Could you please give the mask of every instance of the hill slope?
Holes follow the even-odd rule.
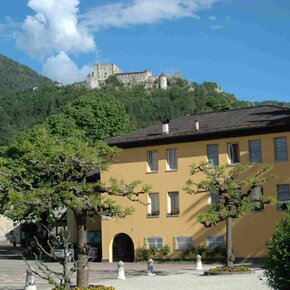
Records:
[[[0,54],[0,98],[3,96],[13,92],[20,92],[26,89],[30,89],[36,86],[45,85],[51,85],[53,82],[49,79],[45,77],[38,75],[37,73],[26,66],[16,62]]]

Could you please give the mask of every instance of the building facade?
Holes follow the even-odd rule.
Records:
[[[103,261],[115,261],[119,260],[130,261],[134,260],[134,252],[137,248],[154,246],[160,248],[168,244],[172,251],[170,256],[175,257],[185,250],[204,243],[211,249],[225,244],[225,222],[207,229],[196,220],[197,215],[206,210],[214,200],[210,193],[206,194],[190,195],[183,191],[184,184],[190,177],[190,165],[206,161],[212,166],[223,165],[230,169],[240,163],[249,165],[248,177],[260,166],[266,164],[271,164],[271,173],[277,176],[267,181],[262,188],[257,188],[253,194],[277,197],[277,203],[253,210],[233,222],[233,251],[236,258],[259,258],[265,254],[265,242],[270,240],[272,234],[283,213],[290,201],[290,152],[289,148],[290,132],[290,109],[272,106],[262,106],[236,110],[187,116],[172,121],[168,124],[158,125],[111,139],[108,144],[120,146],[123,150],[117,161],[113,163],[109,171],[102,172],[101,178],[104,182],[113,177],[123,180],[128,183],[134,180],[140,180],[146,184],[151,185],[151,193],[138,197],[142,203],[132,202],[125,198],[116,198],[117,203],[125,207],[131,207],[135,209],[133,214],[123,219],[110,218],[92,219],[88,226],[91,231],[99,231],[101,238]],[[205,177],[201,174],[194,177],[196,181],[200,181]]]

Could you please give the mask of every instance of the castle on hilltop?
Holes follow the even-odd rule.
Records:
[[[150,70],[146,70],[138,72],[124,72],[115,64],[93,64],[93,72],[87,76],[87,84],[90,89],[99,88],[101,84],[105,83],[108,78],[113,75],[117,77],[118,80],[124,84],[130,86],[128,85],[145,84],[145,88],[149,88],[157,86],[161,89],[167,89],[167,83],[168,79],[166,75],[163,73],[158,76],[154,76]]]

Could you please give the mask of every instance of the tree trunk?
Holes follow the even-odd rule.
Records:
[[[77,227],[77,242],[78,240],[77,249],[77,266],[78,264],[77,271],[77,287],[81,287],[85,288],[88,287],[88,266],[87,268],[88,260],[88,255],[87,238],[86,217],[86,212],[82,211],[78,212],[75,212],[75,215]]]
[[[235,259],[232,252],[232,217],[227,217],[226,222],[226,263],[227,267],[229,267],[233,266],[233,263]]]

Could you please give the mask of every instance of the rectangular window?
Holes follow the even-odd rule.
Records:
[[[263,188],[261,187],[255,187],[251,192],[251,200],[253,203],[252,211],[260,211],[264,209],[264,205],[261,201],[263,197]]]
[[[209,236],[207,239],[207,246],[209,250],[213,250],[217,248],[224,248],[225,246],[224,237],[222,236]]]
[[[228,156],[229,164],[236,164],[240,162],[240,158],[239,145],[238,143],[231,143],[229,144],[228,145]]]
[[[177,170],[178,166],[177,161],[177,149],[168,149],[166,150],[167,160],[167,170]]]
[[[278,210],[287,210],[287,206],[289,206],[290,202],[290,195],[289,188],[289,184],[284,184],[282,185],[277,185],[277,202],[278,200],[277,206]]]
[[[285,137],[276,137],[278,138],[274,138],[275,156],[275,160],[278,161],[283,161],[288,160],[288,153],[287,142],[287,138]]]
[[[178,236],[174,238],[174,246],[175,250],[187,250],[192,248],[193,244],[193,238],[188,236]]]
[[[148,214],[150,216],[158,216],[160,212],[159,205],[159,193],[150,193],[149,196]]]
[[[157,172],[158,170],[158,166],[157,151],[148,151],[147,154],[148,170],[150,172]]]
[[[159,250],[161,250],[163,246],[163,244],[162,237],[148,237],[147,240],[148,248],[152,247],[156,247]]]
[[[211,167],[218,166],[219,164],[218,145],[216,144],[212,145],[207,145],[207,152],[208,166]]]
[[[213,205],[217,205],[218,201],[218,194],[214,193],[210,193],[210,205],[215,206]]]
[[[179,193],[177,192],[169,192],[168,195],[168,215],[178,215],[179,213]]]
[[[259,163],[263,162],[262,161],[261,143],[261,140],[253,140],[249,141],[249,155],[250,163],[254,164]]]

